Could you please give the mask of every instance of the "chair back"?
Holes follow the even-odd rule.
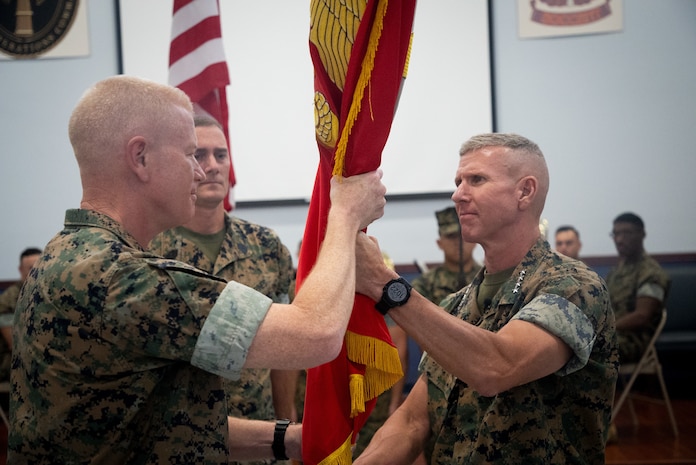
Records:
[[[658,356],[656,346],[656,342],[666,324],[667,318],[667,310],[663,306],[661,317],[656,329],[649,342],[644,353],[637,363],[621,364],[619,368],[619,374],[630,377],[625,385],[621,394],[614,404],[612,411],[612,422],[615,419],[618,412],[627,399],[633,419],[634,425],[638,423],[634,408],[629,396],[631,390],[638,375],[643,374],[655,375],[659,381],[664,401],[669,417],[673,432],[675,437],[679,436],[678,428],[662,373],[662,368]],[[621,375],[618,380],[622,380]]]
[[[657,358],[655,345],[667,321],[667,311],[665,307],[663,307],[661,314],[660,320],[640,360],[636,363],[621,364],[619,371],[622,374],[629,374],[637,370],[641,373],[653,373],[655,370],[655,364],[658,360]]]

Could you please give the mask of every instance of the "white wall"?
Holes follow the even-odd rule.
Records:
[[[646,247],[652,253],[696,252],[696,151],[692,142],[696,117],[696,4],[693,0],[632,0],[624,2],[624,29],[621,33],[548,39],[520,40],[517,36],[516,3],[493,0],[493,36],[495,107],[498,130],[519,132],[538,142],[548,159],[553,183],[544,216],[549,219],[552,230],[561,223],[571,222],[581,229],[585,255],[614,255],[613,245],[608,235],[614,215],[630,209],[644,217],[648,232]],[[95,81],[117,72],[118,52],[114,2],[88,1],[92,55],[88,58],[0,62],[0,133],[4,162],[0,171],[0,216],[3,220],[0,236],[0,280],[17,278],[18,253],[26,246],[43,245],[61,228],[65,208],[77,207],[80,197],[79,175],[67,140],[67,121],[72,108],[84,89]],[[416,259],[439,261],[441,256],[435,244],[435,210],[449,205],[447,199],[391,201],[383,218],[369,228],[397,263],[409,263]],[[275,228],[291,250],[295,250],[304,226],[306,206],[259,207],[241,205],[238,215]],[[450,148],[455,172],[458,145]],[[439,134],[419,133],[424,140],[437,138]],[[452,113],[467,102],[451,102]],[[441,60],[457,60],[446,54]],[[472,134],[460,134],[462,142]]]

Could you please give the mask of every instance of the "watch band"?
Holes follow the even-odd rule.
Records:
[[[381,300],[375,304],[375,308],[383,315],[386,315],[391,308],[392,308],[384,299]]]
[[[290,420],[284,419],[278,419],[275,424],[274,435],[272,445],[272,449],[274,456],[275,460],[289,460],[286,454],[285,441],[285,437],[288,426],[292,423]]]

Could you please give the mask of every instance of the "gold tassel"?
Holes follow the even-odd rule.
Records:
[[[349,384],[351,399],[351,417],[365,411],[365,402],[375,398],[390,388],[404,375],[397,349],[387,342],[371,337],[348,331],[346,335],[346,347],[348,359],[353,362],[365,365],[365,375],[351,375]]]
[[[350,377],[349,386],[351,397],[351,411],[350,416],[351,418],[365,411],[365,379],[363,375],[357,374],[351,374]]]

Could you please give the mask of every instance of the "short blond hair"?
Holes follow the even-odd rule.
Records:
[[[70,141],[79,165],[92,162],[104,152],[109,153],[116,150],[130,138],[143,132],[155,134],[171,123],[175,108],[181,108],[193,114],[193,107],[189,98],[184,92],[177,88],[134,76],[119,75],[110,77],[98,82],[84,93],[72,113],[68,129]]]

